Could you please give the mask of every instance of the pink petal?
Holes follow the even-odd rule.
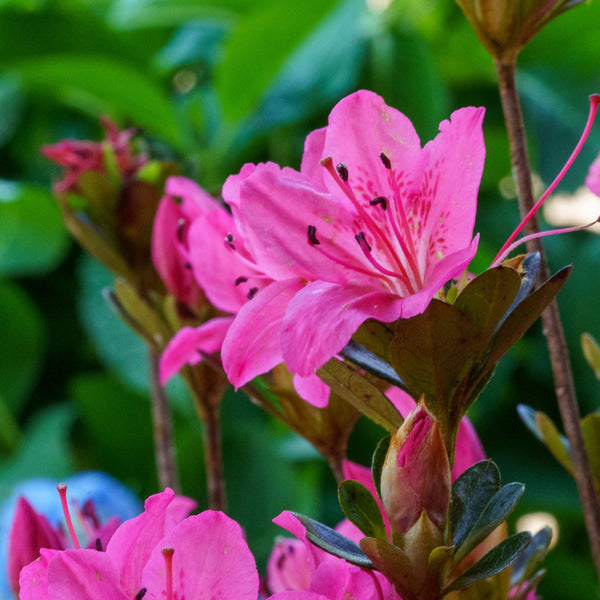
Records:
[[[322,408],[328,405],[330,390],[328,386],[316,375],[310,375],[306,376],[294,375],[293,381],[295,389],[299,396],[309,403],[319,408]]]
[[[49,562],[60,551],[54,550],[41,549],[39,558],[23,568],[20,573],[19,582],[20,589],[19,596],[19,600],[53,600],[48,594],[48,580],[47,571]]]
[[[487,458],[475,429],[467,417],[463,417],[459,425],[455,450],[455,458],[452,470],[452,479],[453,481],[469,467],[475,463]]]
[[[268,600],[329,600],[329,598],[320,594],[312,592],[306,591],[285,591],[269,596]]]
[[[440,124],[440,134],[423,148],[415,174],[415,189],[419,194],[419,204],[424,210],[421,220],[422,224],[419,234],[419,253],[422,259],[426,254],[434,258],[438,252],[446,256],[467,247],[472,237],[476,211],[478,192],[485,159],[485,148],[482,129],[482,123],[485,110],[481,108],[467,107],[454,112],[449,121],[445,121]]]
[[[267,586],[272,593],[294,590],[306,590],[310,586],[311,578],[311,569],[310,556],[304,543],[297,539],[280,538],[276,542],[267,562]]]
[[[160,363],[160,380],[163,385],[182,368],[187,364],[192,365],[199,363],[202,359],[201,351],[207,354],[212,354],[220,350],[228,330],[233,321],[233,317],[218,317],[210,320],[196,328],[184,327],[178,331],[169,343],[161,356]]]
[[[170,511],[170,505],[175,499],[175,495],[172,490],[168,489],[163,492],[149,497],[145,502],[145,511],[140,515],[123,523],[112,537],[106,549],[106,554],[112,558],[119,573],[121,585],[126,594],[132,599],[141,587],[141,580],[142,572],[156,546],[165,535],[177,525],[176,518],[182,518],[181,505],[176,503],[174,513]]]
[[[248,300],[248,294],[253,288],[260,289],[271,281],[265,281],[262,272],[255,267],[253,260],[245,249],[243,240],[239,234],[232,217],[225,209],[218,209],[196,219],[190,229],[189,237],[190,261],[195,279],[203,290],[211,303],[217,308],[225,312],[236,313]],[[230,233],[233,238],[233,249],[225,243],[225,239]]]
[[[348,167],[350,184],[366,203],[379,195],[390,199],[390,187],[388,181],[388,174],[379,157],[382,151],[392,160],[392,166],[410,173],[420,151],[420,140],[410,120],[396,109],[389,107],[381,97],[371,91],[361,90],[342,99],[331,111],[324,150],[325,154],[332,157],[334,165],[344,163]],[[340,193],[331,176],[326,181],[331,193]]]
[[[324,192],[327,188],[324,182],[324,177],[330,177],[320,163],[321,159],[326,158],[324,147],[326,138],[327,128],[325,127],[313,131],[306,137],[300,172],[312,179]],[[321,186],[318,185],[321,182]]]
[[[180,176],[172,176],[167,179],[165,186],[165,190],[166,194],[172,197],[181,199],[182,211],[188,220],[192,220],[204,213],[211,211],[220,206],[219,202],[192,180],[188,178]]]
[[[398,388],[394,387],[390,387],[386,392],[386,395],[404,419],[414,410],[417,404],[413,398],[409,394]]]
[[[21,569],[39,557],[41,548],[55,549],[59,550],[64,548],[63,543],[56,531],[52,527],[46,517],[38,513],[24,497],[20,497],[17,502],[8,540],[8,579],[14,592],[18,595],[19,585],[19,576]]]
[[[346,286],[318,281],[310,284],[298,292],[290,302],[284,321],[281,344],[285,361],[292,372],[305,376],[313,373],[332,357],[341,351],[361,324],[368,318],[375,318],[385,322],[393,321],[402,316],[413,316],[424,310],[431,297],[424,293],[411,296],[405,299],[383,292],[377,291],[370,287]],[[327,322],[328,335],[322,335],[323,322]]]
[[[357,273],[356,268],[370,269],[355,239],[356,212],[348,200],[339,201],[336,197],[323,191],[321,187],[306,176],[290,169],[276,171],[272,168],[257,168],[239,186],[240,212],[246,223],[244,227],[246,238],[258,265],[268,275],[276,281],[298,275],[310,280],[320,278],[328,281],[345,282],[370,276]],[[319,245],[310,244],[307,233],[309,226],[315,226]],[[335,256],[335,262],[323,253]]]
[[[105,553],[94,550],[81,549],[83,550],[69,550],[58,553],[50,560],[47,571],[48,587],[48,600],[130,600],[139,591],[139,587],[132,596],[127,594],[120,588],[118,571],[110,556]]]
[[[221,512],[206,511],[201,514],[189,517],[183,521],[165,536],[156,547],[144,570],[142,578],[143,586],[148,589],[145,600],[164,600],[166,585],[164,556],[160,553],[162,548],[173,548],[173,578],[174,598],[184,598],[188,600],[210,600],[218,598],[225,598],[239,600],[257,600],[259,581],[254,559],[245,541],[243,533],[239,525]]]
[[[223,365],[230,381],[236,387],[243,385],[258,375],[266,372],[278,364],[282,362],[280,335],[283,318],[290,299],[302,287],[302,283],[298,278],[285,281],[274,282],[260,291],[248,302],[240,310],[228,332],[222,347],[222,357]]]

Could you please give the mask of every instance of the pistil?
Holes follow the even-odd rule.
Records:
[[[76,549],[80,549],[81,547],[78,541],[70,514],[66,495],[67,485],[64,483],[59,483],[57,488],[61,501],[63,512],[69,533],[74,546]]]
[[[172,564],[174,552],[174,548],[162,548],[161,552],[164,558],[165,563],[166,585],[166,600],[173,600],[173,569]]]

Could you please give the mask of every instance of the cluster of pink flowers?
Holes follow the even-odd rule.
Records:
[[[331,111],[328,125],[307,136],[300,172],[271,163],[244,166],[238,175],[228,177],[221,192],[229,210],[211,199],[191,182],[181,178],[168,180],[166,197],[155,223],[154,260],[172,292],[184,300],[193,288],[191,276],[213,305],[227,315],[210,321],[195,329],[185,328],[176,335],[162,357],[162,380],[166,380],[185,364],[197,362],[220,347],[223,366],[236,388],[284,361],[294,375],[298,393],[316,406],[326,406],[328,391],[314,375],[319,368],[342,350],[359,326],[370,317],[386,323],[422,313],[439,289],[449,280],[462,274],[476,252],[478,238],[473,236],[477,194],[485,157],[482,129],[483,108],[461,108],[440,125],[440,135],[423,147],[410,121],[373,92],[359,91],[341,100]],[[327,322],[327,335],[322,334],[322,322]],[[181,221],[174,228],[175,213]]]

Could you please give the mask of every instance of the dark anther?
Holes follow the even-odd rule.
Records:
[[[340,163],[336,166],[336,170],[341,179],[345,182],[349,181],[348,180],[349,174],[347,166],[345,163]]]
[[[254,287],[250,289],[247,295],[247,297],[250,301],[258,291],[258,287]]]
[[[367,251],[371,252],[371,248],[365,238],[364,232],[359,232],[359,233],[355,235],[355,238],[361,247],[362,248],[366,248]]]
[[[100,552],[104,551],[103,550],[102,543],[100,539],[101,538],[96,538],[95,542],[96,550]]]
[[[192,268],[192,267],[191,263],[187,262],[185,263],[183,264],[185,265],[183,265],[185,269],[191,270]]]
[[[386,169],[391,169],[391,162],[389,158],[384,152],[379,152],[379,157]]]
[[[135,599],[136,600],[142,600],[147,591],[147,588],[141,588],[139,592],[136,594]]]
[[[233,249],[235,250],[235,247],[233,243],[234,239],[233,235],[230,233],[228,233],[225,237],[225,241],[227,245],[228,245]]]
[[[240,276],[235,280],[235,284],[233,285],[237,286],[247,281],[249,279],[246,277]]]
[[[180,243],[184,243],[184,237],[183,235],[186,222],[184,218],[178,220],[177,225],[177,238]]]
[[[379,196],[370,201],[369,204],[372,206],[380,205],[383,210],[387,210],[387,200],[385,197]]]
[[[309,243],[313,244],[314,245],[319,245],[320,243],[316,236],[316,226],[312,225],[308,225],[307,232],[308,239]]]

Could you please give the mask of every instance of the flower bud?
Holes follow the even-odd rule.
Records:
[[[563,12],[584,0],[456,0],[484,46],[495,59],[511,63],[515,61],[519,52],[545,24]]]
[[[398,534],[403,535],[418,521],[424,510],[431,521],[439,530],[444,530],[447,517],[451,486],[451,471],[444,443],[437,420],[431,417],[421,403],[407,418],[391,440],[381,473],[381,498],[393,530]]]

